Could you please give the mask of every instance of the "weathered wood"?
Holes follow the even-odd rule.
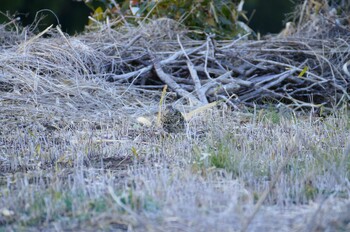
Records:
[[[163,41],[159,39],[149,40],[139,35],[124,46],[120,46],[121,53],[119,59],[113,59],[114,67],[121,72],[110,76],[115,81],[124,81],[145,86],[146,81],[138,80],[144,78],[160,78],[153,83],[169,85],[169,90],[176,92],[181,97],[197,103],[204,104],[214,100],[223,99],[232,106],[241,104],[262,106],[268,98],[296,108],[312,106],[330,106],[336,104],[340,98],[350,100],[348,92],[350,78],[343,66],[348,63],[348,58],[343,58],[346,49],[345,44],[350,44],[350,40],[347,36],[341,40],[301,37],[275,38],[258,41],[249,41],[241,39],[230,41],[214,41],[213,37],[205,41],[195,41],[177,36],[177,41]],[[341,59],[343,63],[338,64]]]

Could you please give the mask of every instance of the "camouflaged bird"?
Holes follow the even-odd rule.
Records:
[[[176,133],[183,132],[185,129],[185,121],[184,117],[180,111],[176,109],[172,106],[167,106],[162,115],[161,120],[164,131],[168,132],[169,133]]]

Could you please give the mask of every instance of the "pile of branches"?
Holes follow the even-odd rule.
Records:
[[[161,90],[166,84],[169,91],[174,91],[181,100],[199,105],[221,100],[236,109],[247,106],[269,107],[273,104],[282,104],[292,109],[317,108],[332,109],[349,100],[349,87],[350,75],[347,67],[350,59],[350,30],[348,24],[340,24],[332,15],[318,14],[311,19],[306,19],[293,28],[289,27],[281,34],[258,40],[249,40],[249,33],[228,41],[217,41],[214,35],[208,35],[205,41],[194,40],[188,37],[189,32],[176,22],[169,19],[160,19],[132,28],[127,27],[116,30],[112,29],[113,23],[100,25],[99,30],[72,37],[67,36],[58,28],[49,28],[42,32],[28,38],[25,32],[18,33],[14,44],[2,43],[0,48],[5,58],[0,63],[2,74],[0,75],[1,91],[20,89],[23,93],[25,84],[28,91],[35,89],[44,93],[60,91],[49,89],[51,85],[45,85],[35,80],[39,77],[47,81],[52,77],[59,87],[73,82],[65,78],[77,78],[112,82],[112,86],[128,85],[130,90],[134,87],[140,90]],[[59,95],[72,96],[74,93]]]
[[[175,51],[162,50],[153,51],[154,46],[130,52],[126,50],[122,53],[119,63],[116,63],[118,71],[107,77],[108,81],[127,82],[147,88],[148,83],[166,84],[181,97],[186,98],[194,102],[206,103],[222,99],[234,106],[240,105],[265,104],[269,98],[296,107],[306,106],[311,104],[329,106],[335,104],[345,97],[349,100],[348,91],[349,76],[345,74],[343,68],[347,61],[349,48],[347,41],[341,39],[329,40],[302,38],[274,39],[249,42],[234,41],[230,43],[216,43],[210,36],[203,44],[197,45],[182,41],[179,36],[178,41],[179,50]]]
[[[349,100],[349,85],[350,77],[347,68],[349,57],[350,30],[348,26],[341,26],[320,16],[319,21],[313,19],[312,24],[295,29],[294,33],[283,34],[260,40],[247,40],[248,34],[231,41],[216,41],[214,36],[208,34],[207,41],[194,41],[185,36],[184,31],[177,31],[168,26],[156,36],[148,31],[153,32],[164,24],[164,20],[155,22],[153,27],[140,29],[114,50],[110,51],[114,57],[113,62],[106,71],[105,79],[109,81],[137,85],[143,88],[162,88],[165,84],[181,98],[186,99],[194,103],[204,104],[215,101],[222,100],[236,108],[243,106],[259,106],[264,107],[269,103],[280,103],[294,109],[299,109],[308,107],[317,108],[321,107],[330,109]],[[316,21],[318,30],[314,28]]]

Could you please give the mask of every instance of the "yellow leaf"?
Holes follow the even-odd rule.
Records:
[[[308,66],[305,66],[301,72],[299,73],[298,77],[302,77],[308,70]]]
[[[133,154],[137,159],[138,157],[138,153],[136,148],[134,147],[132,147],[131,150]]]
[[[40,156],[41,152],[41,145],[39,144],[38,143],[35,147],[35,149],[36,155]]]
[[[98,7],[94,12],[94,18],[98,20],[99,21],[103,20],[103,9],[100,7]]]

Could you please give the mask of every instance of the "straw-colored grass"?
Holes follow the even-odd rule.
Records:
[[[49,29],[46,33],[47,38],[16,33],[16,42],[1,46],[0,70],[0,230],[11,231],[68,231],[250,231],[349,231],[350,203],[349,199],[350,157],[349,129],[350,121],[346,106],[325,118],[316,118],[312,114],[284,113],[271,110],[251,110],[233,111],[222,103],[193,115],[186,123],[186,131],[170,135],[155,125],[161,90],[156,88],[152,90],[128,84],[105,82],[106,70],[112,68],[104,66],[113,55],[120,53],[118,43],[128,36],[112,30],[107,30],[105,35],[89,34],[71,37],[62,34],[59,30]],[[146,117],[155,123],[149,127],[139,124],[136,119],[141,116]],[[192,107],[181,100],[175,103],[178,109],[189,111]],[[165,97],[165,103],[174,102],[174,96],[169,92]]]

